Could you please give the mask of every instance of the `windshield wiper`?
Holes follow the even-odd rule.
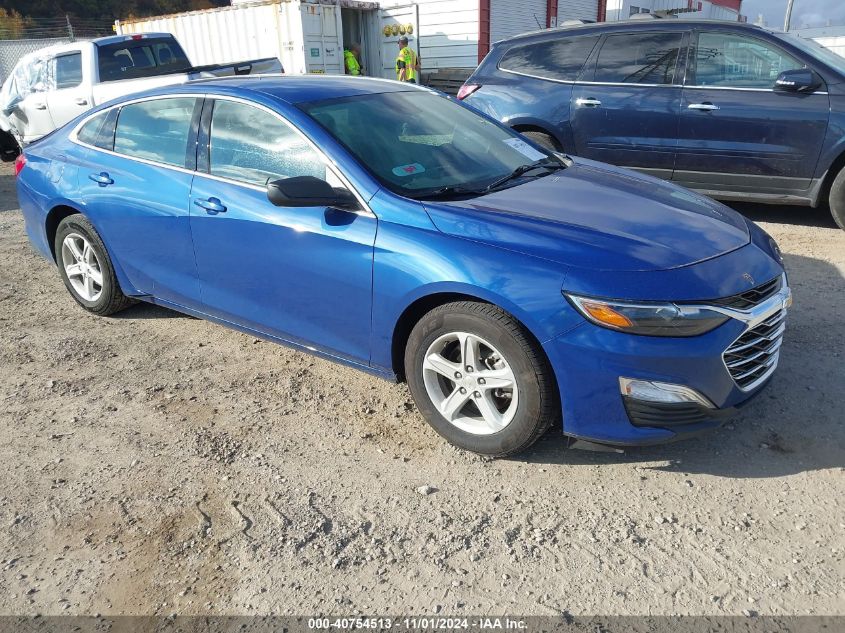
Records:
[[[484,189],[485,193],[493,190],[509,181],[520,177],[533,170],[542,168],[543,169],[552,170],[565,169],[566,165],[555,159],[549,158],[544,158],[531,163],[522,165],[513,170],[511,173],[494,181]]]
[[[432,199],[454,197],[466,195],[480,195],[486,192],[486,188],[482,189],[474,189],[455,186],[445,186],[428,192],[419,193],[414,196],[417,199]]]

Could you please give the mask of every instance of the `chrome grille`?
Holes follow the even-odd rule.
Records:
[[[743,333],[723,354],[724,362],[736,384],[743,390],[751,390],[768,377],[776,369],[786,323],[786,310],[781,308],[756,326]]]

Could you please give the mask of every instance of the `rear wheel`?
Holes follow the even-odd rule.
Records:
[[[562,148],[555,138],[545,132],[535,131],[524,131],[519,133],[528,138],[537,144],[552,151],[558,152],[562,151]]]
[[[410,389],[418,407],[429,424],[452,444],[473,452],[496,456],[510,455],[526,449],[538,439],[559,416],[558,398],[552,371],[539,347],[521,325],[501,309],[488,304],[469,302],[455,302],[436,308],[424,316],[413,329],[406,347],[405,368]]]
[[[123,294],[117,281],[112,264],[102,241],[91,223],[82,214],[74,214],[63,219],[58,226],[54,244],[58,268],[66,287],[77,303],[90,312],[103,316],[113,314],[131,305],[132,301]]]
[[[837,175],[831,186],[829,197],[829,204],[833,218],[837,224],[841,229],[845,230],[845,167],[843,167]]]

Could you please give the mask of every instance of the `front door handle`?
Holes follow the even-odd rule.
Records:
[[[601,106],[603,104],[600,100],[593,98],[578,98],[576,101],[576,105],[580,106],[595,107]]]
[[[48,108],[47,107],[46,103],[38,103],[33,105],[36,110],[45,110]]]
[[[692,110],[705,111],[715,111],[720,110],[720,107],[710,102],[706,102],[702,103],[693,103],[688,105],[688,109]]]
[[[205,209],[207,213],[213,215],[226,212],[227,207],[222,204],[220,200],[214,197],[204,200],[198,199],[194,200],[194,204],[199,207]]]
[[[74,100],[75,104],[82,106],[84,106],[88,105],[88,100],[84,98],[80,97]]]
[[[106,172],[101,172],[98,174],[89,174],[89,179],[99,184],[99,186],[104,187],[109,185],[114,184],[114,180],[110,178],[109,174]]]

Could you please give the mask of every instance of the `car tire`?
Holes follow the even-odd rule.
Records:
[[[57,265],[64,284],[76,302],[88,311],[101,316],[111,315],[132,305],[133,301],[124,295],[120,288],[111,262],[103,242],[90,222],[82,214],[74,214],[63,219],[57,229],[54,245]]]
[[[833,217],[836,223],[841,229],[845,230],[845,166],[838,173],[831,186],[829,197],[829,206]]]
[[[560,416],[559,398],[553,372],[541,348],[521,324],[503,310],[491,304],[472,302],[454,302],[432,309],[416,324],[409,337],[405,352],[405,371],[410,390],[419,409],[428,423],[450,443],[471,452],[500,457],[514,454],[529,448]]]
[[[554,137],[547,133],[536,131],[524,131],[520,133],[535,143],[552,151],[559,152],[563,150],[560,144]]]

